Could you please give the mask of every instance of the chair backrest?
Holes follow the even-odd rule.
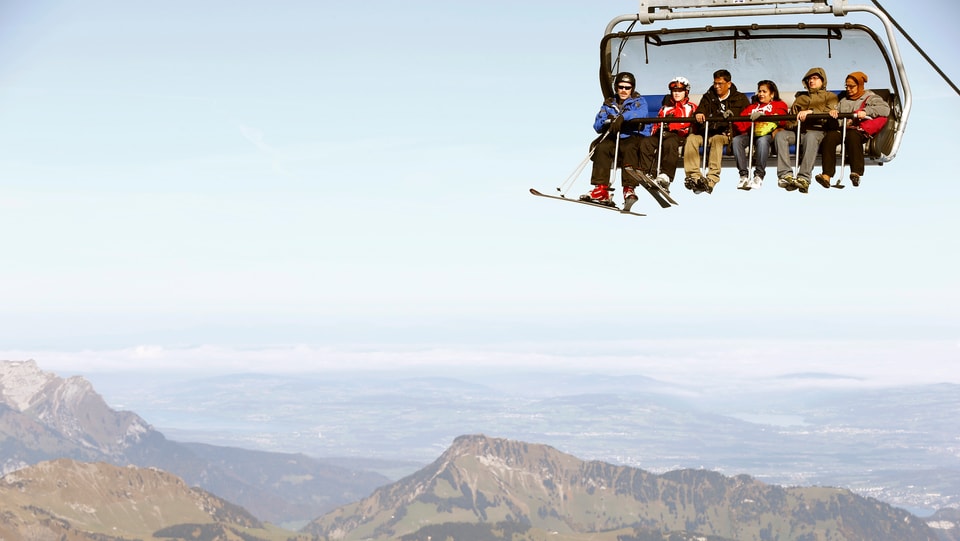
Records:
[[[899,106],[889,89],[870,89],[876,94],[885,100],[891,108],[891,113],[887,122],[876,136],[870,139],[866,146],[866,155],[875,158],[879,158],[883,155],[887,155],[892,151],[897,123],[896,119],[900,116],[893,110]]]

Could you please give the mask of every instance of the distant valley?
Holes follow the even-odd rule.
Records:
[[[733,475],[743,473],[776,484],[842,486],[924,515],[960,502],[960,386],[947,384],[891,388],[861,388],[854,382],[832,380],[829,374],[788,375],[761,388],[737,388],[725,393],[667,384],[639,376],[555,373],[488,373],[448,370],[448,378],[417,372],[313,375],[238,375],[170,382],[145,380],[133,386],[95,375],[112,403],[141,412],[173,439],[275,451],[296,452],[318,457],[350,457],[405,461],[409,466],[379,471],[395,479],[431,462],[461,433],[479,433],[548,444],[587,459],[603,460],[659,472],[682,468],[703,468]]]
[[[645,378],[557,375],[525,383],[518,379],[481,381],[408,375],[318,378],[243,375],[174,382],[147,379],[133,393],[114,394],[185,419],[193,444],[172,440],[136,413],[111,408],[84,377],[62,378],[27,362],[0,362],[0,453],[8,482],[20,483],[16,474],[40,463],[62,459],[159,468],[251,512],[256,519],[296,529],[311,521],[303,532],[315,539],[362,539],[376,529],[376,538],[414,540],[450,529],[483,527],[491,539],[500,539],[498,521],[527,529],[524,539],[536,540],[554,530],[574,538],[585,531],[619,531],[610,541],[657,540],[671,532],[711,532],[717,541],[742,538],[703,514],[730,501],[706,497],[721,483],[725,494],[746,482],[764,493],[784,487],[847,486],[854,491],[816,489],[783,508],[781,495],[766,504],[771,517],[795,515],[797,502],[827,496],[826,509],[858,508],[871,500],[911,510],[916,503],[932,529],[913,521],[908,539],[956,541],[959,521],[956,506],[956,386],[935,385],[918,388],[838,390],[714,398]],[[652,496],[668,503],[673,490],[690,491],[686,498],[706,507],[684,518],[675,511],[635,522],[629,498],[624,512],[587,519],[605,495],[588,487],[616,487],[626,478],[639,502]],[[533,520],[529,490],[552,493],[537,517],[557,515],[566,526]],[[752,538],[765,539],[763,531],[798,532],[805,518],[794,524],[749,526]],[[326,456],[317,453],[282,448],[292,442],[327,444]],[[582,459],[536,440],[560,440],[569,447],[586,450]],[[884,507],[873,521],[901,523],[894,507]],[[831,530],[832,510],[805,527]],[[515,464],[505,470],[528,480],[517,486],[503,479],[503,464]],[[574,486],[586,492],[571,509],[564,503]],[[486,427],[471,437],[445,432],[480,425]],[[414,507],[418,518],[401,532],[395,528]],[[503,438],[502,432],[526,433],[530,438]],[[435,494],[415,507],[425,489]],[[559,478],[569,489],[553,494]],[[446,485],[435,485],[436,476],[451,477]],[[781,469],[764,475],[750,469]],[[861,539],[847,532],[836,539]],[[584,467],[593,481],[584,486]],[[386,522],[368,522],[375,514]]]
[[[544,445],[474,435],[458,437],[434,463],[357,501],[327,513],[295,532],[263,522],[244,509],[160,470],[59,459],[21,468],[0,478],[0,537],[10,541],[115,541],[146,538],[209,541],[234,540],[255,541],[428,541],[444,539],[467,541],[761,541],[784,539],[800,541],[955,541],[960,517],[944,514],[925,521],[892,506],[839,489],[770,486],[746,476],[727,477],[705,470],[680,470],[657,475],[639,469],[580,459]]]

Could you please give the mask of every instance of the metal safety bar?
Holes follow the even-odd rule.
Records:
[[[704,132],[709,133],[709,121],[720,122],[747,121],[751,122],[750,145],[748,163],[752,164],[754,143],[753,130],[756,122],[780,121],[784,120],[793,121],[797,120],[796,115],[765,115],[757,119],[752,119],[748,116],[737,116],[726,118],[722,117],[706,118],[704,124]],[[686,122],[692,124],[697,122],[695,117],[652,117],[648,118],[638,118],[637,121],[643,123],[657,123],[661,125],[657,149],[658,156],[657,161],[656,174],[660,173],[663,136],[664,130],[662,126],[667,123],[679,123]],[[801,137],[801,123],[797,122],[796,131],[796,148],[793,172],[795,176],[799,168],[799,164]],[[701,174],[706,177],[707,171],[708,137],[704,137],[701,161]],[[842,126],[840,167],[842,176],[844,165],[844,160],[846,145],[846,127]],[[834,118],[828,113],[815,113],[805,116],[809,120],[828,119]],[[852,113],[839,113],[836,119],[851,119],[856,118],[856,112]]]

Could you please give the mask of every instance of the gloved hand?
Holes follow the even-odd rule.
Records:
[[[750,112],[750,119],[755,121],[757,119],[762,116],[763,116],[763,113],[759,110],[756,109]]]
[[[730,118],[734,116],[734,112],[728,109],[723,112],[723,118]]]
[[[610,130],[615,132],[619,132],[621,128],[623,122],[623,118],[620,114],[611,120],[610,126]]]

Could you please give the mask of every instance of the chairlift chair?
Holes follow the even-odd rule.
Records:
[[[867,72],[869,80],[866,86],[887,100],[891,107],[891,113],[885,129],[868,143],[865,162],[870,165],[881,165],[894,159],[903,136],[912,101],[906,73],[896,41],[892,22],[884,12],[872,6],[850,4],[845,0],[640,0],[639,13],[619,16],[611,20],[601,41],[600,84],[605,98],[613,95],[612,80],[618,72],[629,71],[637,77],[637,91],[645,96],[652,117],[656,115],[669,80],[681,74],[691,81],[691,99],[696,102],[712,83],[712,73],[719,69],[729,69],[739,90],[751,97],[759,80],[770,79],[777,83],[782,100],[792,103],[795,92],[803,90],[801,78],[808,69],[815,66],[824,68],[827,74],[827,89],[839,92],[843,87],[845,76],[854,71]],[[853,18],[860,12],[874,15],[880,22],[880,33]],[[692,20],[730,19],[733,24],[725,26],[690,26]],[[636,24],[651,25],[662,20],[670,25],[658,29],[636,30]],[[848,19],[841,22],[819,22],[827,17]],[[725,167],[735,166],[731,156],[723,161]],[[761,25],[758,20],[771,21]]]

